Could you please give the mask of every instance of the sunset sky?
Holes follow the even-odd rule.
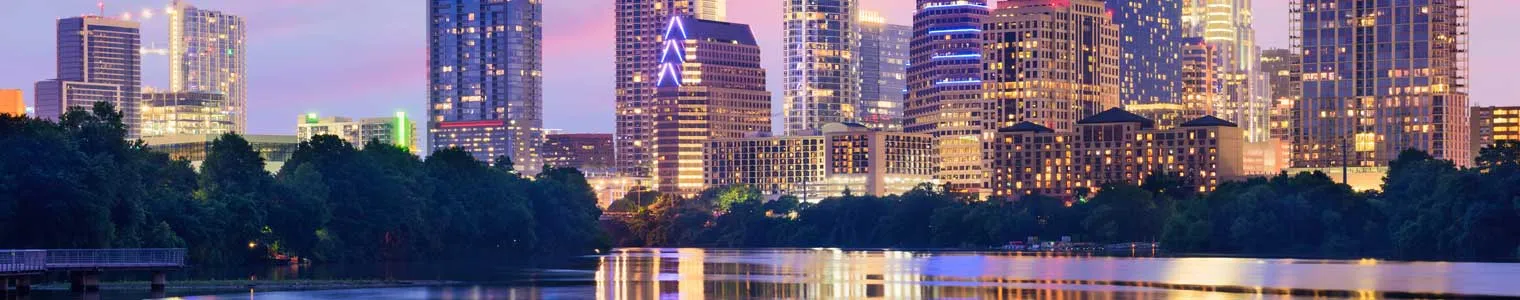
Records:
[[[425,0],[190,0],[197,7],[242,15],[249,25],[249,132],[257,134],[293,134],[298,115],[309,112],[356,117],[387,116],[400,109],[419,117],[426,102],[426,33]],[[611,132],[613,128],[613,0],[545,0],[545,126],[575,132]],[[0,88],[22,88],[31,102],[33,82],[54,77],[54,30],[56,18],[97,13],[96,0],[0,0],[0,71]],[[1511,82],[1520,67],[1520,37],[1502,32],[1520,27],[1520,0],[1470,0],[1472,41],[1472,99],[1480,105],[1520,105],[1520,85]],[[780,102],[781,0],[729,0],[729,21],[753,25],[764,52],[771,90]],[[161,16],[169,0],[106,0],[107,15],[120,16],[127,13],[144,24],[144,44],[166,48],[167,20]],[[1287,0],[1257,0],[1255,4],[1257,37],[1264,48],[1288,46]],[[914,0],[862,0],[865,9],[883,11],[892,23],[910,24]],[[144,86],[167,87],[167,57],[150,55],[144,58]],[[152,11],[152,17],[141,18],[144,10]]]

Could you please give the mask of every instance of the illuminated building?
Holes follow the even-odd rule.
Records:
[[[722,139],[708,142],[705,149],[705,179],[708,186],[745,185],[757,188],[767,195],[793,195],[803,200],[815,202],[824,198],[841,195],[846,191],[859,195],[879,195],[900,194],[924,183],[935,183],[932,145],[933,139],[931,135],[873,130],[863,125],[850,123],[831,123],[820,128],[821,135]]]
[[[1112,23],[1101,0],[1050,1],[1046,0],[1010,0],[1001,2],[984,25],[983,79],[984,97],[988,99],[996,126],[1005,127],[1027,121],[1063,132],[1073,131],[1076,120],[1119,106],[1119,66],[1120,52],[1118,27]],[[978,84],[973,80],[965,84]]]
[[[933,147],[937,159],[936,178],[944,182],[953,190],[964,193],[982,194],[988,177],[983,166],[983,132],[990,129],[990,115],[985,113],[981,87],[982,69],[982,45],[981,24],[990,12],[984,0],[919,0],[914,19],[913,40],[910,46],[910,63],[907,69],[908,94],[904,106],[904,132],[928,134],[935,138]]]
[[[57,23],[57,79],[39,81],[35,87],[34,103],[37,107],[37,116],[55,121],[71,108],[89,109],[97,102],[110,102],[123,114],[123,121],[127,127],[127,138],[132,139],[138,138],[141,130],[139,103],[141,99],[141,46],[140,23],[130,21],[96,16],[85,16],[59,19]]]
[[[1181,75],[1182,91],[1181,96],[1185,111],[1181,115],[1185,118],[1207,115],[1213,115],[1222,99],[1223,80],[1218,64],[1218,48],[1199,37],[1183,38],[1181,55],[1182,71]]]
[[[665,32],[671,16],[684,15],[706,20],[726,21],[726,0],[616,0],[615,15],[616,54],[615,137],[617,161],[619,172],[626,176],[645,177],[652,175],[653,161],[653,126],[654,80],[660,67],[659,58]]]
[[[1511,106],[1507,107],[1472,107],[1471,112],[1471,131],[1472,143],[1470,147],[1474,153],[1499,141],[1520,141],[1520,107]]]
[[[236,132],[233,117],[228,110],[226,94],[207,92],[150,92],[143,93],[142,112],[142,137],[178,135],[218,135]]]
[[[1267,80],[1259,70],[1259,48],[1256,44],[1255,32],[1253,28],[1252,0],[1184,0],[1182,22],[1183,34],[1188,37],[1200,37],[1215,49],[1215,58],[1221,81],[1220,101],[1216,102],[1215,116],[1238,123],[1246,132],[1247,140],[1253,142],[1265,140],[1269,135],[1269,115],[1271,105],[1265,85]]]
[[[575,168],[588,176],[597,175],[613,175],[615,161],[612,134],[606,134],[585,133],[583,134],[552,134],[546,135],[546,143],[540,150],[546,164],[555,168]]]
[[[147,149],[168,154],[171,159],[183,159],[191,162],[192,167],[198,170],[211,151],[212,143],[222,135],[173,135],[171,136],[147,137],[143,138]],[[296,136],[282,135],[241,135],[264,161],[265,171],[273,173],[278,172],[285,162],[289,161],[297,149],[300,142]]]
[[[477,160],[489,162],[500,156],[510,157],[518,171],[528,175],[536,174],[543,164],[537,151],[542,144],[542,3],[538,0],[480,1],[469,0],[430,0],[428,9],[430,38],[428,124],[430,152],[456,147],[472,153]]]
[[[22,90],[16,89],[0,89],[0,114],[8,114],[14,116],[19,116],[27,114]]]
[[[670,19],[661,54],[661,68],[655,79],[656,95],[653,107],[653,129],[655,186],[660,192],[695,195],[705,187],[702,173],[703,145],[712,139],[737,138],[770,132],[771,95],[765,88],[765,70],[761,68],[761,51],[748,25],[703,20],[679,15]]]
[[[1106,0],[1106,6],[1112,13],[1112,21],[1119,26],[1121,57],[1119,61],[1120,69],[1120,98],[1126,109],[1133,110],[1130,105],[1163,104],[1179,104],[1181,98],[1179,82],[1181,67],[1179,60],[1182,35],[1181,25],[1182,2],[1177,0]]]
[[[909,46],[913,31],[912,27],[887,23],[885,18],[878,12],[862,11],[857,21],[860,33],[859,60],[859,68],[861,79],[861,103],[859,107],[859,117],[860,123],[874,129],[893,130],[901,131],[903,124],[903,105],[906,89],[906,69],[909,59]]]
[[[246,48],[244,43],[247,29],[243,18],[217,11],[199,9],[177,0],[171,5],[169,54],[170,64],[170,92],[211,92],[223,94],[225,98],[221,103],[226,107],[220,110],[229,115],[235,132],[246,132],[247,88]]]
[[[785,59],[784,90],[785,134],[790,135],[803,135],[814,134],[824,124],[857,121],[861,96],[859,65],[858,35],[856,22],[859,0],[808,0],[808,1],[783,1]]]
[[[995,197],[1015,198],[1032,194],[1069,198],[1081,194],[1091,195],[1106,184],[1141,184],[1145,177],[1157,171],[1181,175],[1187,185],[1202,192],[1211,190],[1224,180],[1243,177],[1243,131],[1233,123],[1210,116],[1203,117],[1183,123],[1172,129],[1156,129],[1152,120],[1116,108],[1078,121],[1074,132],[1063,132],[1030,122],[1023,122],[999,130],[993,145],[993,188]]]
[[[345,117],[332,117],[320,118],[316,113],[303,115],[297,126],[297,137],[302,141],[306,141],[317,135],[332,135],[352,144],[357,148],[362,149],[369,142],[374,141],[407,149],[414,153],[418,152],[416,132],[416,123],[409,119],[404,112],[398,112],[392,117],[363,118],[358,120]]]
[[[1406,148],[1423,150],[1439,159],[1451,160],[1460,166],[1472,164],[1467,82],[1467,8],[1464,1],[1398,0],[1341,1],[1321,0],[1298,0],[1293,2],[1293,51],[1302,54],[1298,87],[1301,96],[1294,105],[1293,167],[1315,169],[1350,169],[1354,173],[1377,173]]]
[[[1270,89],[1270,98],[1273,104],[1272,108],[1270,136],[1275,139],[1290,140],[1292,133],[1293,106],[1297,99],[1301,96],[1295,83],[1296,65],[1300,63],[1300,56],[1288,49],[1269,49],[1262,52],[1261,63],[1261,72],[1267,76]]]

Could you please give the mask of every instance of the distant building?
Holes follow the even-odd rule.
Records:
[[[849,192],[859,195],[878,195],[901,194],[923,183],[935,184],[932,148],[933,139],[930,135],[896,132],[876,131],[859,124],[833,123],[822,127],[821,135],[807,136],[760,137],[714,140],[706,144],[704,169],[707,186],[748,185],[772,196],[793,195],[807,201],[815,201]]]
[[[996,126],[1003,127],[1029,121],[1062,132],[1074,131],[1075,121],[1120,106],[1120,51],[1118,26],[1114,25],[1101,0],[1009,0],[1001,2],[982,27],[984,31],[983,75],[979,79],[988,81],[971,80],[959,83],[983,87]]]
[[[16,89],[0,89],[0,114],[9,114],[15,116],[25,115],[27,113],[22,90]]]
[[[950,1],[936,0],[918,0],[914,20],[914,34],[910,49],[910,64],[907,68],[908,96],[904,104],[904,132],[928,134],[935,138],[933,149],[937,158],[936,178],[944,183],[953,191],[972,194],[985,194],[988,175],[983,164],[983,133],[991,129],[992,116],[986,110],[981,86],[983,49],[982,23],[990,13],[985,0]]]
[[[1269,138],[1269,117],[1271,102],[1268,95],[1267,78],[1259,71],[1260,48],[1256,43],[1256,33],[1253,26],[1252,0],[1183,0],[1182,27],[1184,36],[1201,38],[1215,49],[1213,56],[1219,73],[1220,89],[1215,111],[1212,115],[1239,124],[1246,133],[1247,141],[1259,142]],[[1307,0],[1302,2],[1313,2],[1321,0]]]
[[[681,15],[714,21],[726,21],[726,0],[617,0],[615,6],[615,62],[616,66],[615,117],[615,140],[619,173],[626,176],[643,177],[652,176],[653,160],[653,126],[654,80],[660,67],[659,57],[667,27],[671,17]]]
[[[1267,76],[1270,89],[1269,95],[1273,105],[1272,107],[1270,136],[1275,139],[1287,141],[1292,139],[1293,120],[1295,112],[1292,108],[1301,96],[1298,88],[1297,69],[1301,56],[1288,49],[1271,49],[1263,51],[1261,58],[1261,72]]]
[[[857,20],[860,33],[859,59],[861,82],[861,101],[858,118],[862,124],[875,129],[901,131],[903,127],[903,104],[906,91],[906,69],[909,59],[909,46],[913,31],[911,26],[891,24],[878,12],[862,11]]]
[[[142,138],[149,150],[166,153],[173,159],[181,159],[188,160],[197,171],[210,152],[212,144],[221,135],[176,135],[172,136],[148,137]],[[296,136],[280,135],[244,135],[242,136],[265,161],[265,170],[272,173],[278,171],[286,161],[290,160],[297,148],[299,141]]]
[[[589,176],[598,175],[613,175],[615,171],[615,153],[613,145],[613,134],[608,134],[583,133],[581,134],[550,134],[546,136],[546,143],[540,151],[547,165],[556,168],[576,168]]]
[[[1499,141],[1520,141],[1520,106],[1494,107],[1472,107],[1471,112],[1471,128],[1472,144],[1469,148],[1476,152]]]
[[[233,124],[231,132],[246,132],[247,90],[247,56],[245,43],[247,26],[242,17],[217,11],[200,9],[179,0],[174,0],[171,7],[169,52],[170,66],[170,92],[202,92],[222,94],[224,98],[218,110],[227,115]]]
[[[1182,35],[1182,1],[1174,0],[1107,0],[1105,4],[1119,30],[1122,55],[1119,61],[1120,69],[1120,98],[1126,109],[1133,110],[1132,105],[1164,104],[1180,104],[1180,90],[1181,64],[1179,60]]]
[[[1226,99],[1222,95],[1224,86],[1223,75],[1219,66],[1219,49],[1199,36],[1183,39],[1180,59],[1182,70],[1180,80],[1181,84],[1181,101],[1185,111],[1179,115],[1186,120],[1207,115],[1214,115]]]
[[[90,109],[96,102],[110,102],[123,114],[123,121],[127,127],[127,138],[134,139],[140,136],[141,128],[139,104],[141,100],[141,46],[140,23],[97,16],[83,16],[59,19],[57,23],[57,78],[38,82],[34,91],[38,117],[47,119],[56,120],[72,108]]]
[[[542,120],[542,100],[543,17],[541,0],[493,1],[463,0],[429,0],[427,8],[429,45],[429,91],[427,128],[430,152],[456,147],[472,153],[477,160],[489,162],[500,156],[510,157],[518,171],[528,175],[537,174],[543,163],[537,151],[543,143]]]
[[[859,62],[860,56],[856,18],[861,0],[809,0],[805,1],[783,1],[784,58],[785,62],[783,111],[785,115],[784,129],[786,135],[804,135],[815,134],[825,124],[844,122],[856,122],[859,115],[861,96]]]
[[[142,111],[143,137],[150,137],[180,135],[218,135],[237,132],[233,114],[228,109],[226,96],[220,93],[202,92],[148,92],[143,94]]]
[[[1153,121],[1117,108],[1077,121],[1075,131],[1063,132],[1030,122],[1023,122],[999,130],[992,148],[993,187],[994,196],[1015,198],[1033,194],[1068,198],[1080,194],[1091,195],[1104,185],[1125,183],[1137,185],[1154,172],[1165,172],[1181,175],[1188,185],[1202,192],[1213,190],[1221,181],[1243,177],[1243,131],[1233,123],[1209,116],[1185,122],[1172,129],[1158,130]]]
[[[416,132],[416,123],[407,117],[404,112],[398,112],[392,117],[386,117],[364,118],[357,120],[345,117],[332,117],[320,118],[316,113],[303,115],[297,125],[297,137],[302,141],[306,141],[317,135],[331,135],[336,136],[360,149],[371,141],[377,140],[381,143],[405,148],[414,153],[418,152]]]

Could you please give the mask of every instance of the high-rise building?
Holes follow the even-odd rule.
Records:
[[[89,109],[97,102],[110,102],[122,113],[128,138],[138,138],[140,133],[141,53],[140,23],[131,21],[95,16],[83,16],[59,19],[57,23],[57,78],[36,83],[34,103],[39,117],[56,120],[71,108]]]
[[[1520,107],[1510,106],[1508,107],[1472,107],[1471,112],[1471,135],[1472,143],[1470,147],[1475,154],[1485,147],[1492,146],[1497,141],[1520,141]]]
[[[404,112],[397,112],[393,117],[382,117],[364,118],[357,120],[346,117],[329,117],[323,118],[314,113],[303,115],[297,125],[296,137],[303,141],[309,140],[313,137],[319,135],[334,135],[362,150],[368,142],[375,141],[404,148],[414,153],[419,152],[416,134],[416,123],[409,119]]]
[[[247,71],[245,39],[247,29],[243,18],[218,11],[199,9],[179,0],[175,0],[170,9],[170,41],[169,45],[170,73],[170,92],[207,92],[224,94],[225,99],[222,104],[226,108],[217,110],[230,116],[234,132],[246,132],[247,90]]]
[[[1190,37],[1183,39],[1180,60],[1182,64],[1181,83],[1181,97],[1185,112],[1180,115],[1185,119],[1189,119],[1209,115],[1214,115],[1219,102],[1222,102],[1223,81],[1218,62],[1218,49],[1200,37]]]
[[[669,21],[660,58],[660,70],[655,77],[656,96],[653,105],[653,129],[655,186],[660,192],[695,195],[705,188],[702,171],[704,145],[710,140],[751,136],[770,133],[771,95],[766,89],[765,70],[761,68],[761,51],[748,25],[705,20],[684,16],[674,16]]]
[[[1270,49],[1262,52],[1261,61],[1261,69],[1263,74],[1268,77],[1269,96],[1272,101],[1270,137],[1277,140],[1286,141],[1291,140],[1293,111],[1294,104],[1300,96],[1295,79],[1297,72],[1296,66],[1300,63],[1300,56],[1288,49]]]
[[[1247,141],[1259,142],[1269,138],[1269,115],[1271,103],[1265,86],[1267,80],[1259,70],[1260,49],[1256,44],[1255,32],[1253,28],[1252,0],[1184,0],[1182,22],[1182,28],[1185,36],[1202,38],[1216,49],[1216,59],[1222,81],[1221,101],[1216,102],[1216,116],[1237,123],[1246,133]]]
[[[861,103],[858,110],[860,123],[871,128],[902,131],[903,105],[906,91],[906,69],[909,59],[909,45],[914,29],[910,26],[891,24],[878,12],[866,11],[862,10],[857,20],[859,32],[859,68],[861,79]]]
[[[142,137],[151,137],[178,135],[218,135],[237,132],[232,114],[227,113],[227,94],[212,92],[144,92],[143,96],[142,109]]]
[[[861,124],[847,123],[832,123],[820,128],[820,135],[723,139],[710,141],[706,144],[704,170],[706,183],[710,186],[747,185],[758,189],[768,195],[793,195],[805,201],[815,202],[827,197],[838,196],[848,192],[859,195],[881,196],[904,193],[922,184],[934,184],[933,139],[931,135],[873,130]]]
[[[1467,1],[1411,0],[1371,0],[1363,1],[1297,0],[1292,3],[1294,52],[1302,54],[1298,86],[1301,96],[1294,105],[1293,166],[1301,168],[1381,168],[1407,148],[1423,150],[1436,157],[1464,165],[1472,164],[1467,73]]]
[[[1027,121],[1063,132],[1073,131],[1076,121],[1120,105],[1119,80],[1120,51],[1118,26],[1114,25],[1100,0],[1049,1],[1045,0],[1010,0],[1001,2],[984,25],[983,80],[989,81],[982,84],[996,126],[1005,127]]]
[[[613,145],[613,134],[608,134],[583,133],[581,134],[550,134],[546,136],[546,143],[541,150],[546,164],[555,168],[575,168],[589,176],[608,176],[613,175],[615,158],[615,153]]]
[[[791,0],[783,3],[785,57],[784,92],[785,134],[791,135],[815,134],[823,124],[858,121],[861,97],[857,24],[858,0],[811,0],[805,1]]]
[[[1182,2],[1175,0],[1106,0],[1106,6],[1112,13],[1113,22],[1119,27],[1121,56],[1120,61],[1120,97],[1123,105],[1170,104],[1180,104],[1180,81],[1182,65],[1179,60],[1183,35],[1182,28]]]
[[[660,65],[659,58],[667,26],[671,16],[684,15],[706,20],[726,21],[726,0],[615,0],[616,53],[615,138],[617,157],[617,167],[622,175],[641,178],[652,176],[653,160],[652,124],[653,120],[654,80]]]
[[[914,18],[913,39],[910,46],[910,63],[907,69],[908,94],[904,106],[904,132],[929,134],[934,137],[933,149],[937,159],[936,178],[958,192],[981,194],[987,178],[983,162],[983,132],[990,128],[990,114],[984,114],[981,80],[982,76],[982,23],[989,13],[989,8],[984,0],[919,0]]]
[[[18,116],[26,114],[26,109],[22,90],[18,89],[0,89],[0,114],[7,114],[15,116]]]
[[[543,164],[537,150],[542,144],[542,3],[538,0],[479,1],[475,0],[429,0],[429,30],[430,34],[428,128],[430,152],[457,147],[470,152],[479,160],[488,162],[499,156],[510,157],[518,171],[527,174],[536,174]]]

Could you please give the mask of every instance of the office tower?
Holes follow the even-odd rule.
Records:
[[[1300,56],[1288,49],[1270,49],[1262,52],[1261,61],[1261,73],[1268,77],[1269,96],[1272,101],[1270,137],[1277,140],[1286,141],[1291,140],[1293,110],[1294,103],[1300,97],[1295,78],[1297,74],[1296,66],[1300,63]]]
[[[212,92],[164,92],[151,91],[143,93],[142,112],[142,137],[151,137],[178,135],[217,135],[236,132],[235,122],[232,115],[227,113],[228,105],[227,94]]]
[[[1182,2],[1177,0],[1106,0],[1106,6],[1112,13],[1113,22],[1119,27],[1121,56],[1120,61],[1120,99],[1127,109],[1131,105],[1154,104],[1180,104],[1180,90],[1181,64],[1179,60],[1182,35]]]
[[[360,149],[364,148],[369,142],[376,141],[405,149],[414,153],[418,152],[416,132],[416,123],[409,118],[404,112],[396,112],[394,116],[363,118],[357,120],[346,117],[322,117],[314,113],[303,115],[297,124],[297,137],[303,141],[309,140],[313,137],[319,135],[329,135],[336,136]]]
[[[902,131],[903,104],[906,91],[906,69],[909,59],[909,46],[913,31],[911,26],[889,24],[879,12],[861,11],[857,21],[860,34],[859,57],[859,67],[861,79],[861,101],[858,118],[861,124],[876,129],[893,130]]]
[[[659,53],[670,16],[681,15],[694,16],[704,20],[724,21],[726,17],[726,0],[616,0],[615,16],[616,36],[616,62],[615,137],[618,169],[621,174],[632,177],[649,177],[652,166],[652,107],[654,92],[653,80],[659,68]]]
[[[1078,195],[1094,195],[1103,185],[1122,183],[1140,185],[1152,172],[1163,172],[1180,175],[1185,185],[1203,192],[1210,191],[1224,180],[1244,178],[1243,156],[1243,131],[1235,124],[1209,115],[1185,122],[1172,129],[1156,129],[1152,120],[1116,108],[1078,121],[1074,132],[1062,132],[1030,122],[1022,122],[1013,126],[1000,129],[993,144],[994,196],[1013,198],[1034,194],[1062,197],[1069,200]]]
[[[1104,8],[1104,2],[1096,0],[1048,1],[1044,0],[1009,0],[1001,3],[984,25],[983,80],[990,81],[982,84],[996,126],[1005,127],[1026,121],[1064,132],[1072,132],[1076,121],[1120,105],[1119,96],[1119,61],[1120,55],[1118,27],[1112,23]]]
[[[1216,103],[1218,117],[1237,123],[1245,130],[1248,142],[1261,142],[1269,137],[1269,114],[1271,105],[1266,86],[1266,79],[1259,71],[1259,48],[1256,44],[1255,32],[1252,26],[1253,21],[1251,0],[1184,0],[1182,22],[1184,35],[1190,37],[1201,37],[1217,49],[1217,59],[1222,81],[1222,101]]]
[[[207,92],[224,94],[225,109],[218,110],[228,115],[233,123],[233,132],[246,132],[247,90],[246,48],[244,44],[247,29],[243,18],[217,11],[198,9],[179,0],[175,0],[171,7],[169,55],[170,63],[170,92]]]
[[[26,114],[26,109],[23,97],[23,92],[19,89],[0,89],[0,114],[8,114],[14,116],[20,116]]]
[[[858,37],[855,20],[858,9],[858,0],[790,0],[783,2],[785,58],[784,91],[785,134],[790,135],[814,134],[824,124],[843,122],[856,122],[860,108],[860,87]]]
[[[39,81],[35,87],[35,103],[39,117],[56,120],[71,108],[89,109],[97,102],[110,102],[122,113],[124,122],[127,126],[127,138],[134,139],[138,137],[141,129],[139,108],[141,83],[140,25],[136,22],[97,16],[83,16],[59,19],[57,23],[57,79]]]
[[[661,66],[655,78],[656,95],[653,105],[653,129],[655,186],[660,192],[695,195],[705,187],[702,173],[704,145],[708,140],[751,136],[770,133],[771,95],[766,89],[765,71],[761,67],[761,51],[748,25],[711,21],[684,16],[674,16],[669,20],[660,57]]]
[[[430,152],[456,147],[469,151],[479,160],[489,162],[500,156],[511,157],[517,170],[525,174],[536,174],[543,165],[537,150],[542,143],[542,3],[538,0],[479,1],[466,0],[429,0],[430,54],[428,124]]]
[[[1218,63],[1218,49],[1200,37],[1189,37],[1182,40],[1182,52],[1180,58],[1182,64],[1181,83],[1181,99],[1186,111],[1183,115],[1190,119],[1207,115],[1216,115],[1215,110],[1222,101],[1223,80]]]
[[[982,74],[982,23],[989,13],[989,8],[983,0],[918,0],[914,18],[913,39],[910,46],[910,63],[907,69],[908,94],[904,106],[904,132],[929,134],[934,137],[934,149],[937,162],[936,178],[950,186],[952,190],[965,193],[981,194],[987,178],[983,163],[982,133],[992,126],[983,123],[991,116],[984,113],[981,82]]]
[[[1296,113],[1293,147],[1293,166],[1304,168],[1383,167],[1405,149],[1425,150],[1436,158],[1450,160],[1459,165],[1472,164],[1469,135],[1467,69],[1467,29],[1465,1],[1390,0],[1347,1],[1300,0],[1292,3],[1295,33],[1292,40],[1295,52],[1303,54],[1299,85],[1301,97],[1294,106]]]
[[[1499,141],[1520,141],[1520,107],[1512,106],[1505,107],[1492,106],[1488,107],[1472,107],[1470,126],[1472,144],[1469,146],[1475,157],[1480,150]]]
[[[589,176],[604,176],[613,175],[613,170],[615,159],[615,153],[612,134],[580,133],[578,134],[552,134],[546,135],[546,143],[541,149],[546,165],[557,168],[575,168]]]
[[[923,183],[933,184],[934,167],[932,145],[934,139],[931,135],[874,130],[855,123],[834,123],[821,126],[819,135],[772,137],[755,137],[713,140],[706,143],[704,173],[706,183],[711,186],[746,185],[759,189],[763,194],[774,196],[791,195],[810,202],[816,202],[827,197],[839,196],[848,191],[856,195],[884,196],[904,193]]]

